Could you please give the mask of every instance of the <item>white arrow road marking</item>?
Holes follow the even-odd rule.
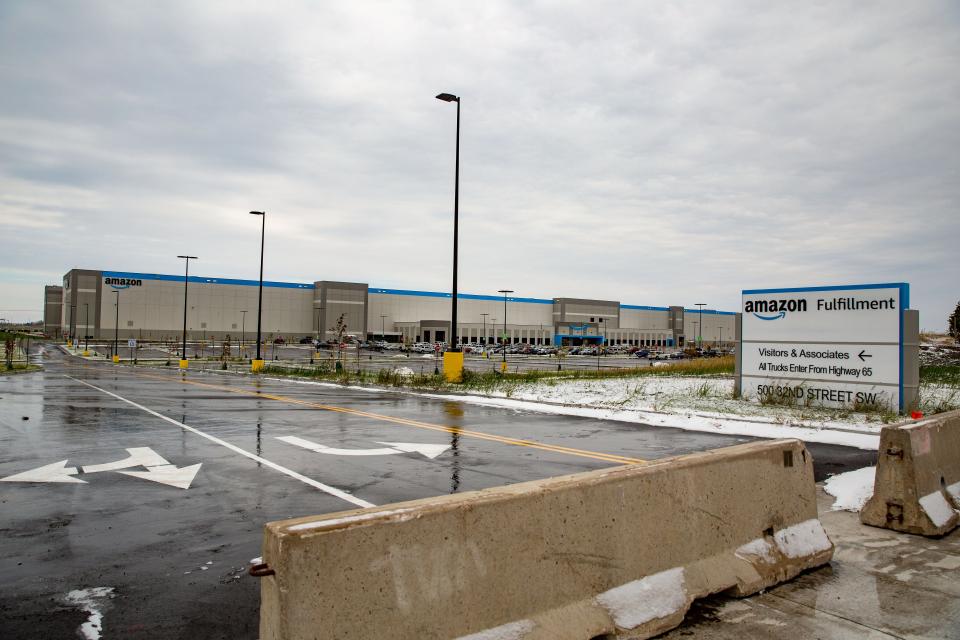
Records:
[[[148,471],[119,471],[119,473],[152,481],[183,489],[188,489],[200,468],[202,463],[180,468],[172,464],[161,466],[148,467]]]
[[[94,473],[108,471],[113,471],[184,489],[188,489],[200,468],[202,463],[182,468],[178,468],[148,447],[128,448],[128,458],[115,462],[81,467],[82,473]],[[85,483],[87,481],[72,477],[79,472],[77,467],[66,467],[67,459],[1,479],[0,481],[23,482]],[[120,471],[129,467],[145,466],[148,471]]]
[[[0,479],[3,482],[40,482],[63,483],[86,483],[86,481],[72,477],[78,472],[76,467],[66,467],[67,459],[61,461],[35,468],[34,469]]]
[[[129,456],[125,459],[110,463],[84,466],[82,468],[83,473],[93,473],[107,471],[112,471],[139,466],[150,467],[170,465],[168,461],[148,447],[143,447],[139,448],[126,448]]]
[[[434,444],[408,443],[393,442],[378,442],[378,444],[384,444],[404,452],[413,453],[418,453],[432,459],[436,458],[450,448],[450,445]]]
[[[152,410],[116,394],[82,380],[69,376],[63,376],[69,379],[94,389],[141,410],[153,416],[229,449],[234,452],[255,461],[317,489],[360,507],[374,507],[374,504],[354,496],[347,492],[319,482],[257,455],[248,452],[237,446]]]
[[[431,459],[435,458],[451,447],[448,445],[409,443],[377,442],[389,446],[389,448],[359,449],[342,449],[330,447],[294,436],[276,437],[282,441],[322,454],[346,456],[368,456],[391,455],[403,453],[419,453]]]
[[[182,468],[178,468],[148,447],[127,448],[128,458],[109,463],[81,467],[84,473],[94,473],[106,471],[117,471],[123,474],[156,482],[183,489],[188,489],[200,468],[202,463]],[[121,471],[125,469],[139,466],[146,467],[147,471]]]

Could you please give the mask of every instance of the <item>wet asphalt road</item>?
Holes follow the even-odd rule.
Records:
[[[102,638],[258,638],[258,582],[244,573],[250,560],[259,555],[263,523],[273,520],[352,509],[359,503],[381,504],[476,489],[611,466],[627,458],[646,460],[745,442],[746,438],[484,407],[390,392],[354,390],[204,373],[122,367],[79,361],[47,346],[44,372],[0,378],[0,479],[59,461],[80,471],[65,477],[85,482],[0,482],[0,616],[4,621],[3,638],[71,638],[91,614],[83,608],[102,610]],[[148,448],[178,468],[201,464],[187,490],[113,471],[85,472],[82,467],[123,460],[129,448]],[[810,444],[818,477],[875,463],[875,453],[841,447]],[[449,447],[434,459],[418,453],[382,453],[386,443],[440,444]],[[114,596],[79,605],[83,595],[70,592],[110,587]],[[339,450],[318,454],[279,438],[291,436]],[[344,455],[343,450],[381,449],[381,455]]]

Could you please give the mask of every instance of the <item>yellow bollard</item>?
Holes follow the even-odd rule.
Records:
[[[264,367],[264,359],[254,359],[251,363],[251,372],[258,373],[262,371]]]
[[[119,355],[113,355],[112,358],[112,360],[114,364],[118,364],[120,362],[120,358]]]
[[[500,367],[501,373],[507,373],[507,371],[508,365],[506,361],[502,361]]]
[[[461,352],[446,351],[443,355],[443,374],[446,381],[457,383],[462,382],[464,362],[464,354]]]
[[[187,369],[188,367],[188,360],[186,359],[180,359],[179,362],[179,368],[182,369]]]
[[[87,357],[91,354],[90,353],[88,350],[84,350],[82,353],[82,356]]]

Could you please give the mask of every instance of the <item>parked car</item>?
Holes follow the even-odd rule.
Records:
[[[649,351],[648,351],[644,349],[639,349],[634,352],[634,356],[638,358],[647,358],[649,355]]]
[[[277,344],[282,345],[286,342],[284,337],[282,336],[278,336],[273,340],[273,344]]]
[[[314,342],[314,338],[311,336],[305,336],[299,340],[299,344],[311,344]]]

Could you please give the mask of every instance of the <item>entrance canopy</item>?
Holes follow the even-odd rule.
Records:
[[[556,334],[554,337],[554,346],[570,346],[593,345],[600,345],[605,343],[605,336],[597,335],[565,334]]]

